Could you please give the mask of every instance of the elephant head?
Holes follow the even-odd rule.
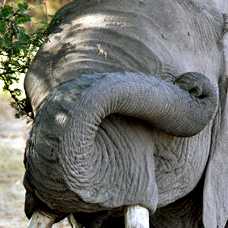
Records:
[[[101,1],[93,0],[84,1],[78,0],[67,5],[60,10],[59,14],[66,12],[60,23],[53,26],[48,37],[35,58],[25,78],[25,90],[35,116],[34,122],[28,138],[24,161],[26,170],[24,181],[26,192],[25,212],[29,218],[35,210],[43,210],[58,220],[72,213],[80,220],[84,213],[91,215],[96,214],[109,221],[105,215],[123,215],[123,206],[139,204],[150,211],[151,224],[155,227],[161,227],[155,222],[162,218],[164,222],[163,227],[167,226],[163,215],[170,212],[169,207],[182,208],[191,212],[184,202],[190,202],[195,205],[196,188],[203,191],[199,198],[203,200],[198,206],[200,213],[196,216],[197,224],[203,219],[205,227],[224,227],[228,218],[227,208],[228,184],[223,178],[226,171],[227,126],[226,93],[227,59],[224,50],[228,41],[225,27],[228,4],[224,1],[200,3],[196,1],[162,0],[163,1],[147,0],[140,1],[132,0]],[[179,215],[174,213],[174,219],[180,220],[180,227],[196,227],[184,224]],[[174,221],[166,227],[177,227]]]

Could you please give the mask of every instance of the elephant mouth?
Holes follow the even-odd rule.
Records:
[[[177,78],[174,83],[168,82],[160,78],[146,75],[142,73],[106,73],[90,75],[83,75],[61,86],[56,91],[52,92],[38,111],[27,144],[25,157],[26,179],[25,188],[30,191],[27,183],[33,187],[32,193],[54,211],[60,213],[69,213],[77,211],[94,211],[119,207],[124,205],[139,204],[147,208],[152,212],[156,211],[158,199],[158,192],[155,175],[154,152],[154,143],[150,136],[149,127],[143,127],[142,121],[163,132],[180,137],[189,137],[200,133],[213,117],[218,105],[218,99],[217,90],[204,75],[194,72],[186,73]],[[142,184],[140,180],[145,180]],[[136,190],[135,186],[140,186]]]

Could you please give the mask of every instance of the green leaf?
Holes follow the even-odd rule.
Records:
[[[18,25],[19,24],[23,24],[27,22],[31,21],[31,16],[27,15],[22,15],[22,13],[18,19],[17,20]]]
[[[6,18],[13,14],[14,13],[13,9],[14,8],[8,5],[3,6],[5,7],[1,7],[0,16],[1,17]]]
[[[18,5],[18,9],[22,11],[24,11],[28,10],[29,7],[27,3],[23,2],[24,3],[19,3]]]
[[[0,35],[2,36],[5,32],[7,23],[5,22],[7,21],[0,20]]]
[[[15,87],[14,92],[16,96],[21,96],[22,92],[20,89],[16,88]]]

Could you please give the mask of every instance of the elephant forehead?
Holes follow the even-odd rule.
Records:
[[[191,71],[203,72],[207,75],[204,71],[211,72],[211,75],[218,75],[212,70],[215,68],[214,60],[219,59],[220,51],[217,42],[221,35],[223,23],[222,14],[215,10],[206,10],[207,7],[183,1],[171,1],[166,0],[158,1],[149,0],[137,1],[129,1],[128,0],[115,2],[111,1],[106,1],[96,4],[92,1],[84,6],[75,7],[76,13],[74,17],[66,18],[65,23],[60,24],[59,28],[62,32],[54,33],[49,37],[49,42],[46,50],[51,49],[53,54],[62,49],[62,45],[69,50],[64,54],[64,58],[56,58],[61,60],[60,65],[73,63],[78,64],[79,60],[83,61],[91,59],[97,59],[96,65],[90,67],[95,67],[94,71],[98,72],[102,69],[102,65],[106,63],[104,71],[108,72],[120,70],[133,71],[141,71],[145,73],[155,74],[160,72],[164,73],[165,69],[171,73]],[[70,26],[65,24],[70,21]],[[87,62],[88,68],[91,63]],[[117,60],[121,59],[122,64]],[[96,56],[92,54],[96,52]]]
[[[170,1],[166,0],[158,1],[153,0],[133,1],[126,0],[122,1],[99,1],[95,0],[87,2],[77,1],[65,7],[71,10],[56,27],[54,27],[45,44],[43,45],[32,64],[25,80],[25,86],[27,94],[35,110],[42,103],[46,96],[61,84],[74,79],[82,74],[92,74],[96,72],[121,72],[125,71],[134,72],[141,72],[153,75],[178,75],[189,71],[202,73],[209,77],[214,83],[217,83],[222,55],[217,41],[221,38],[223,24],[221,14],[217,13],[211,13],[192,4],[187,1]]]
[[[165,133],[154,130],[153,132],[154,142],[155,148],[154,153],[156,172],[156,180],[158,187],[159,194],[159,198],[158,207],[164,206],[182,197],[190,192],[194,188],[201,178],[203,174],[207,162],[210,149],[211,131],[211,124],[209,124],[201,133],[195,136],[187,138],[181,138],[170,136]]]

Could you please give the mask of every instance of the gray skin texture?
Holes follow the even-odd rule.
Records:
[[[224,227],[228,218],[227,205],[228,196],[226,182],[219,178],[226,173],[223,158],[227,149],[226,124],[226,82],[223,47],[222,43],[225,23],[224,18],[228,5],[225,1],[209,1],[202,2],[186,0],[144,0],[140,1],[132,0],[89,0],[85,1],[77,0],[63,7],[57,14],[65,13],[61,21],[51,29],[50,34],[34,60],[25,79],[25,90],[35,118],[27,143],[24,161],[26,170],[24,180],[26,191],[25,212],[29,218],[34,210],[41,209],[56,217],[56,222],[72,212],[78,221],[87,227],[123,227],[123,206],[138,204],[149,208],[151,227],[204,227]]]

